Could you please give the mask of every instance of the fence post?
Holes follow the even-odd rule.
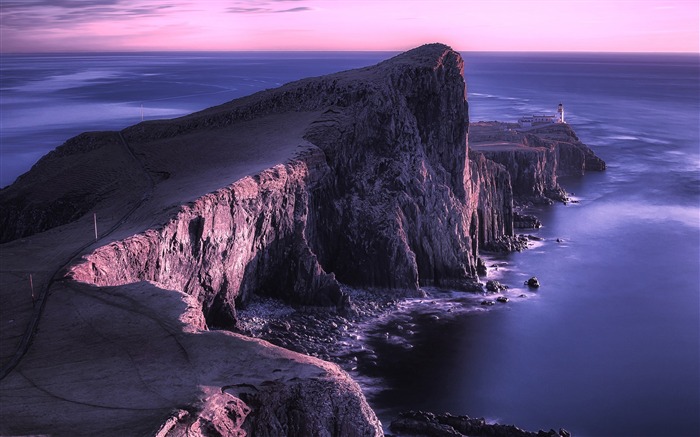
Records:
[[[32,304],[34,305],[36,301],[36,297],[34,291],[32,274],[30,273],[29,275],[29,279],[31,292]]]

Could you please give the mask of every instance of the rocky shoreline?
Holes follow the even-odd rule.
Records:
[[[393,311],[409,298],[422,298],[427,288],[454,290],[473,297],[484,291],[478,277],[486,272],[483,252],[524,250],[531,239],[515,234],[516,227],[536,227],[539,221],[526,213],[527,205],[568,200],[556,177],[604,169],[604,163],[581,143],[568,125],[554,125],[521,134],[502,123],[469,125],[462,57],[446,45],[428,44],[371,67],[298,81],[177,119],[144,122],[121,131],[80,135],[47,155],[13,185],[0,191],[3,261],[13,260],[2,285],[13,284],[39,257],[47,270],[63,271],[60,281],[37,276],[49,299],[37,338],[16,368],[0,381],[2,399],[20,399],[1,411],[0,432],[8,434],[36,433],[118,435],[123,426],[140,432],[161,427],[157,435],[382,435],[381,425],[356,383],[331,360],[352,371],[357,358],[371,363],[371,352],[356,351],[358,324]],[[19,301],[5,311],[32,313],[30,307]],[[110,231],[98,235],[97,224]],[[77,250],[83,258],[65,255]]]
[[[406,436],[454,437],[571,437],[570,433],[564,429],[533,432],[523,430],[513,425],[489,424],[482,418],[471,418],[467,416],[456,416],[446,413],[438,415],[431,413],[419,411],[408,411],[400,414],[390,425],[390,431],[396,433],[395,437]]]
[[[364,290],[343,286],[343,293],[348,296],[348,305],[341,310],[316,307],[290,305],[275,299],[257,297],[237,311],[237,324],[233,331],[249,336],[262,339],[278,346],[338,364],[347,371],[355,370],[359,361],[367,362],[367,355],[371,362],[373,351],[367,349],[362,339],[366,334],[361,328],[397,311],[400,306],[409,302],[449,302],[452,296],[449,289],[442,290],[429,288],[422,289],[419,296],[403,297],[388,290]],[[479,306],[483,298],[496,298],[510,287],[491,280],[486,280],[489,269],[499,269],[495,263],[489,266],[483,264],[479,278],[471,291],[461,291],[460,311],[468,311]],[[521,234],[496,249],[492,253],[498,253],[527,250],[532,243],[542,239],[531,235]],[[457,309],[453,306],[449,311]]]

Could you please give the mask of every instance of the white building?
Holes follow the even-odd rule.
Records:
[[[518,122],[520,127],[530,127],[549,124],[558,123],[565,123],[564,114],[564,109],[561,103],[558,106],[556,115],[540,114],[534,114],[530,116],[526,116],[519,119]]]

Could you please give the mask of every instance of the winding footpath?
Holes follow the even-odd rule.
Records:
[[[69,255],[66,261],[57,267],[51,274],[50,278],[45,285],[39,292],[34,307],[33,313],[18,347],[11,359],[0,370],[0,380],[4,379],[19,363],[28,350],[38,330],[38,326],[42,316],[49,294],[51,288],[54,283],[62,278],[60,273],[89,247],[109,236],[118,229],[130,218],[133,213],[152,197],[155,185],[155,181],[144,165],[137,157],[133,149],[128,143],[121,132],[117,132],[122,144],[129,155],[141,169],[147,180],[148,184],[148,188],[141,198],[111,227],[94,241],[90,241],[81,246]]]

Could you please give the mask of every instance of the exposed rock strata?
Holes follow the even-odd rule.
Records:
[[[82,263],[71,268],[72,285],[94,284],[100,291],[113,286],[126,296],[145,283],[160,289],[184,292],[208,326],[231,327],[236,324],[236,309],[256,293],[302,305],[347,309],[348,300],[338,284],[390,290],[397,295],[419,293],[423,284],[467,290],[474,288],[480,247],[509,244],[513,236],[513,194],[540,197],[556,192],[557,156],[565,155],[573,164],[560,167],[574,173],[576,165],[593,166],[595,160],[559,138],[531,139],[524,146],[537,157],[468,152],[467,139],[468,118],[462,57],[444,45],[432,44],[413,50],[372,67],[299,81],[177,119],[143,123],[117,133],[87,134],[69,141],[2,193],[2,223],[16,222],[1,237],[6,241],[67,223],[101,202],[137,200],[150,179],[154,195],[127,220],[121,237],[87,254]],[[370,435],[381,432],[358,387],[338,370],[326,368],[323,379],[308,377],[241,390],[210,393],[168,421],[167,436],[195,430],[202,435],[241,434],[244,429],[256,435]],[[304,150],[260,168],[264,159],[238,177],[226,179],[235,164],[274,144],[284,155],[298,145]],[[292,144],[266,135],[284,122],[304,135]],[[21,200],[42,185],[50,188],[50,195],[33,199],[31,204]],[[85,177],[95,185],[78,188]],[[513,167],[533,169],[514,174]],[[65,159],[72,163],[64,175]],[[227,181],[213,187],[208,181]],[[51,180],[68,181],[51,185]]]
[[[333,274],[324,273],[308,245],[304,232],[308,214],[308,188],[311,183],[308,164],[317,161],[315,157],[308,154],[285,165],[280,164],[253,177],[246,177],[225,188],[209,194],[186,206],[160,229],[153,229],[100,248],[88,257],[89,261],[73,268],[72,275],[76,280],[91,282],[101,286],[126,284],[143,280],[155,281],[167,288],[181,290],[195,297],[200,303],[209,325],[231,328],[235,322],[235,300],[244,301],[253,293],[282,298],[303,305],[343,306],[343,296]]]
[[[495,122],[479,122],[471,125],[470,142],[473,150],[484,155],[488,159],[503,165],[510,175],[514,198],[519,202],[548,203],[567,200],[566,194],[558,183],[558,176],[579,176],[588,171],[601,171],[605,169],[605,163],[580,141],[568,124],[552,124],[522,132],[516,130],[517,125]]]
[[[253,290],[301,304],[343,307],[344,300],[337,281],[360,287],[393,289],[400,293],[416,294],[422,284],[471,289],[475,280],[478,244],[512,233],[511,200],[506,173],[497,165],[480,159],[471,174],[466,142],[467,114],[461,56],[443,45],[427,45],[369,68],[297,82],[177,120],[140,124],[123,132],[130,144],[143,144],[253,118],[265,113],[301,110],[322,112],[306,131],[305,137],[317,148],[287,164],[278,166],[203,197],[183,209],[165,225],[98,249],[73,271],[74,278],[103,285],[115,285],[146,279],[196,295],[211,325],[230,326],[235,322],[235,302],[244,303]]]

